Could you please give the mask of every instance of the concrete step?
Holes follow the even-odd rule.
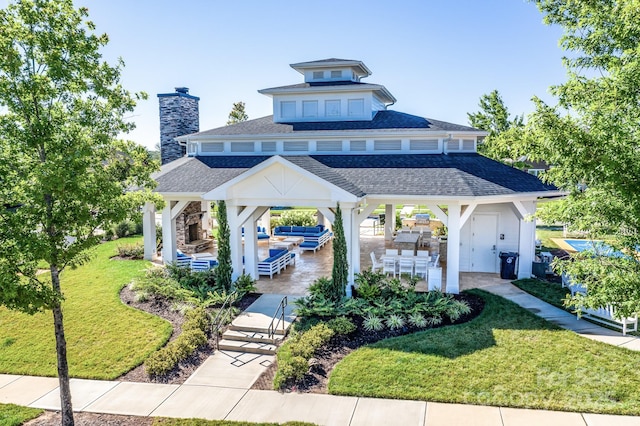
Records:
[[[233,340],[223,339],[219,341],[218,346],[219,350],[233,351],[240,352],[261,354],[270,355],[274,355],[276,351],[277,346],[272,344],[252,342]]]
[[[261,343],[274,344],[278,344],[282,341],[284,336],[278,334],[273,336],[273,338],[269,338],[268,333],[256,332],[252,331],[236,330],[226,330],[223,335],[222,334],[223,339],[250,342]]]
[[[229,325],[228,329],[231,330],[243,332],[268,334],[268,328],[266,327],[255,326],[243,325],[232,324]],[[275,329],[275,335],[284,335],[286,332],[286,330],[283,330],[281,324],[276,331]],[[287,330],[289,325],[287,324]]]

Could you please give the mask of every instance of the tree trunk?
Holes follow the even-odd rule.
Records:
[[[64,331],[62,307],[60,299],[53,308],[54,325],[56,341],[57,364],[57,368],[59,380],[61,407],[61,424],[64,426],[74,426],[74,421],[70,388],[65,336]],[[57,266],[51,265],[51,276],[53,289],[59,294],[61,294],[59,275]]]

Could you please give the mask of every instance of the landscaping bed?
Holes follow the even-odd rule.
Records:
[[[455,322],[445,318],[441,324],[424,327],[417,327],[409,324],[394,330],[387,328],[377,331],[369,331],[364,328],[362,318],[351,318],[356,326],[356,331],[347,335],[337,335],[333,337],[317,351],[309,363],[310,369],[301,381],[288,382],[282,390],[286,392],[292,391],[314,393],[328,393],[327,385],[329,376],[335,365],[356,349],[388,338],[401,336],[433,328],[437,328],[455,324],[460,324],[471,320],[480,314],[484,307],[484,300],[476,295],[464,293],[453,296],[456,300],[465,301],[471,309],[470,313],[461,316]],[[274,362],[253,384],[252,389],[265,390],[272,390],[274,387],[273,383],[277,368],[277,362]]]
[[[132,382],[148,382],[174,384],[183,384],[207,358],[214,352],[215,336],[210,336],[207,344],[199,347],[196,351],[187,358],[183,360],[171,371],[165,375],[151,377],[144,371],[144,366],[140,365],[117,379]],[[121,301],[127,305],[155,315],[170,322],[173,328],[172,334],[169,341],[173,340],[180,335],[185,316],[180,311],[173,309],[171,302],[166,299],[158,297],[148,299],[144,301],[138,301],[134,293],[129,286],[125,286],[120,293]],[[247,293],[234,306],[241,312],[261,296],[257,293]]]

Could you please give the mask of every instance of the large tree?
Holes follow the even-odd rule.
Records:
[[[610,303],[616,307],[620,316],[640,311],[640,270],[637,253],[640,242],[640,27],[640,0],[621,1],[601,0],[586,1],[538,0],[537,4],[547,24],[561,26],[564,31],[560,44],[569,53],[563,60],[568,72],[567,82],[550,89],[558,100],[557,106],[550,106],[535,98],[537,109],[529,121],[531,133],[535,137],[531,152],[553,165],[545,177],[571,194],[553,209],[546,212],[547,219],[560,220],[579,230],[588,232],[592,238],[605,238],[610,245],[626,255],[611,256],[606,253],[587,253],[575,256],[573,261],[560,264],[560,268],[588,287],[588,296],[576,301],[593,308]]]
[[[226,124],[229,125],[236,124],[242,122],[247,121],[249,117],[248,116],[245,110],[245,103],[241,101],[239,102],[235,102],[230,113],[229,112],[228,120]]]
[[[218,239],[218,258],[217,256],[218,265],[215,269],[216,283],[221,286],[227,291],[230,291],[232,286],[232,265],[230,243],[230,230],[227,218],[226,202],[223,200],[217,202]]]
[[[345,294],[346,286],[348,283],[348,272],[347,247],[340,204],[338,203],[336,207],[335,216],[333,227],[334,234],[333,249],[333,261],[331,287],[331,299],[338,302]]]
[[[480,111],[467,114],[470,125],[477,128],[488,132],[488,134],[479,146],[479,151],[487,156],[500,161],[509,160],[513,163],[520,157],[527,153],[523,149],[521,142],[521,136],[523,125],[523,116],[516,115],[512,118],[498,90],[493,90],[491,93],[482,95],[479,102]]]
[[[87,9],[74,9],[72,0],[19,0],[0,12],[0,305],[31,314],[50,309],[53,315],[63,425],[72,425],[73,421],[63,317],[64,295],[61,286],[65,269],[83,263],[90,255],[89,249],[100,242],[96,232],[126,218],[138,209],[145,195],[130,189],[151,187],[150,173],[155,167],[144,147],[116,139],[117,135],[134,127],[122,117],[133,110],[136,96],[120,87],[121,62],[113,67],[102,60],[100,50],[108,41],[107,35],[96,35],[93,24],[87,20]],[[49,274],[35,274],[46,263]]]

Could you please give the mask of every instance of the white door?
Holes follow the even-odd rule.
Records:
[[[471,266],[470,270],[474,272],[487,272],[494,273],[498,272],[498,254],[496,249],[497,239],[498,213],[488,213],[486,214],[474,214],[471,218]]]

